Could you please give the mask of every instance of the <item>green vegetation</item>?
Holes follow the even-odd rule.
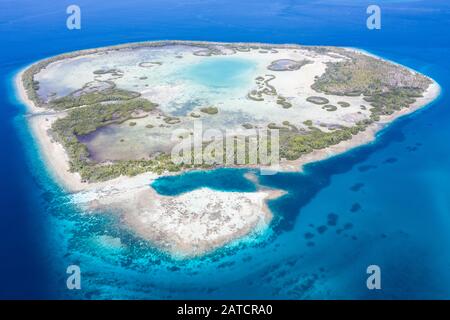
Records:
[[[112,124],[122,123],[133,118],[133,114],[139,111],[148,112],[154,109],[156,105],[145,99],[140,98],[122,102],[103,104],[96,104],[70,110],[67,116],[59,119],[54,122],[52,126],[52,130],[57,140],[62,143],[68,153],[70,160],[70,170],[73,172],[79,172],[84,180],[91,181],[98,181],[103,179],[117,177],[112,173],[124,172],[124,163],[136,163],[134,162],[120,162],[119,167],[122,168],[118,171],[113,164],[107,166],[101,165],[97,165],[89,159],[89,153],[85,145],[78,140],[78,136],[86,135],[93,132],[99,128]],[[129,173],[132,173],[139,169],[133,168],[129,168]],[[107,170],[112,174],[109,175],[104,174]],[[140,169],[142,167],[142,163],[138,161]]]
[[[132,121],[130,123],[129,121],[129,126],[136,126],[137,123]]]
[[[363,99],[371,104],[371,119],[377,121],[381,115],[387,115],[406,107],[415,102],[415,98],[421,97],[423,93],[431,83],[430,79],[422,75],[412,72],[404,67],[365,55],[336,48],[328,53],[335,52],[347,57],[348,59],[344,61],[333,63],[328,63],[325,73],[322,76],[318,77],[312,87],[315,91],[328,94],[354,96],[362,94],[366,97]]]
[[[287,109],[292,107],[292,104],[291,103],[287,101],[285,97],[279,95],[277,98],[277,99],[276,103],[280,105],[284,108]]]
[[[424,91],[430,83],[429,79],[421,75],[410,72],[408,69],[379,59],[362,54],[341,49],[333,48],[332,51],[340,54],[348,58],[344,61],[333,63],[328,63],[325,73],[316,80],[312,88],[318,92],[323,92],[328,94],[353,96],[358,94],[371,95],[377,92],[381,92],[395,88],[416,88]]]
[[[307,120],[302,123],[307,126],[312,126],[313,124],[312,120]]]
[[[101,127],[115,123],[122,123],[133,118],[133,112],[140,111],[149,112],[154,109],[156,105],[147,100],[142,98],[132,100],[123,102],[104,104],[95,104],[81,108],[77,108],[69,111],[68,116],[57,120],[53,125],[61,132],[65,132],[69,130],[76,135],[84,135],[92,132]]]
[[[256,101],[264,101],[264,95],[272,96],[276,96],[277,92],[274,86],[270,85],[269,82],[276,78],[274,75],[268,74],[270,75],[265,75],[266,78],[259,76],[255,78],[256,83],[258,87],[257,90],[252,90],[252,91],[248,93],[247,98]],[[278,103],[278,100],[277,103],[282,105],[284,107],[288,108],[290,107],[288,102],[282,97],[278,97],[278,99],[282,98],[281,99]],[[284,103],[286,102],[287,104]]]
[[[261,92],[260,94],[257,90],[252,90],[249,94],[248,92],[247,98],[254,101],[264,101],[264,97],[263,99]]]
[[[359,96],[363,93],[362,92],[358,90],[353,90],[355,91],[347,91],[343,94],[346,96],[352,97]]]
[[[75,92],[67,96],[60,98],[55,99],[50,102],[50,107],[56,110],[63,110],[81,106],[93,104],[108,101],[121,101],[134,99],[140,96],[140,93],[116,88],[114,87],[106,89],[101,91],[87,92],[88,93],[83,92],[83,89],[75,91]]]
[[[279,126],[274,123],[270,123],[267,125],[268,129],[273,130],[280,130],[280,131],[284,130],[285,131],[290,129],[283,126]]]
[[[343,108],[345,108],[350,107],[350,103],[341,101],[336,103],[341,106]]]
[[[155,127],[151,124],[147,124],[145,127],[149,129],[150,129]]]
[[[327,111],[332,112],[337,110],[337,107],[333,105],[331,105],[329,104],[324,106],[321,108]]]
[[[217,114],[218,112],[218,108],[216,107],[211,106],[209,107],[205,107],[200,109],[201,112],[211,115]]]
[[[39,89],[39,82],[33,79],[35,71],[38,68],[33,66],[28,69],[23,73],[22,78],[22,82],[25,90],[29,99],[38,107],[42,107],[43,103],[39,97],[37,93]]]
[[[268,129],[275,130],[280,130],[285,129],[285,127],[276,125],[275,123],[270,123],[267,125]]]
[[[298,61],[287,59],[279,59],[281,60],[276,60],[271,63],[267,68],[272,71],[293,71],[298,70],[305,65],[312,63],[314,62],[306,59]]]
[[[321,105],[329,103],[329,100],[323,97],[313,96],[306,98],[307,101],[318,105]]]
[[[110,74],[116,76],[120,76],[124,73],[121,70],[113,68],[114,69],[101,69],[93,71],[93,72],[95,75],[99,75]]]
[[[250,48],[245,46],[239,46],[235,47],[235,50],[241,52],[249,52],[250,50]]]
[[[164,117],[163,121],[168,124],[176,124],[181,122],[181,121],[178,117],[174,117],[168,116],[166,117]]]
[[[150,67],[162,65],[162,62],[157,61],[155,62],[148,62],[144,61],[137,64],[141,67]]]
[[[324,132],[317,128],[315,128],[306,133],[297,133],[290,131],[283,131],[280,135],[280,154],[282,158],[286,158],[288,160],[294,160],[305,154],[317,149],[322,149],[339,143],[343,141],[351,139],[352,136],[365,129],[364,125],[358,125],[350,128],[345,127],[331,132]]]
[[[289,122],[289,121],[286,120],[282,122],[283,125],[293,131],[298,132],[298,128]]]
[[[372,108],[370,108],[371,114],[372,119],[379,119],[379,116],[384,115],[389,115],[404,108],[408,108],[410,104],[415,103],[415,98],[419,93],[418,91],[414,91],[402,89],[392,89],[389,91],[380,93],[376,93],[370,96],[363,97],[365,101],[369,102]]]
[[[122,175],[129,176],[133,176],[147,172],[154,172],[160,174],[165,171],[174,172],[181,170],[184,167],[176,165],[170,160],[170,155],[160,154],[156,158],[149,160],[130,160],[118,161],[112,164],[100,164],[96,165],[87,163],[83,165],[81,169],[78,171],[82,177],[84,181],[92,182],[109,180]]]

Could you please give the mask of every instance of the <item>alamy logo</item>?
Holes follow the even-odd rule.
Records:
[[[367,279],[366,284],[368,289],[371,290],[380,290],[381,288],[381,270],[379,266],[377,265],[370,265],[369,267],[368,265],[366,272],[370,275]]]
[[[380,30],[381,28],[381,8],[377,5],[370,5],[367,9],[367,14],[371,15],[367,18],[366,26],[367,25],[368,30]]]
[[[73,289],[80,290],[81,288],[81,271],[79,266],[77,265],[69,265],[71,266],[67,267],[66,273],[71,275],[67,278],[66,285],[69,290],[75,290]]]
[[[66,25],[69,30],[72,30],[77,29],[77,30],[81,29],[81,10],[79,6],[75,5],[71,5],[67,7],[66,12],[69,15],[66,21]]]

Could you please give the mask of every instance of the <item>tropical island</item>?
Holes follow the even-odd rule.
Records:
[[[214,161],[196,161],[175,164],[171,152],[176,145],[192,136],[195,124],[201,122],[202,130],[218,130],[233,138],[242,135],[248,138],[257,130],[276,131],[279,142],[279,170],[300,170],[304,164],[320,160],[372,141],[379,130],[397,118],[425,106],[439,95],[440,87],[432,79],[410,69],[359,50],[347,48],[249,43],[224,43],[177,41],[135,43],[67,53],[37,62],[21,71],[16,78],[16,86],[22,100],[28,107],[28,119],[50,171],[65,189],[72,194],[73,201],[87,211],[112,211],[119,214],[127,226],[162,250],[180,257],[196,256],[230,243],[237,239],[265,230],[272,218],[265,201],[281,195],[281,191],[261,188],[249,193],[223,192],[204,188],[176,196],[158,195],[149,184],[158,177],[190,170],[207,170],[220,167],[261,167],[269,165],[256,156],[256,164],[248,156],[238,161],[237,147],[220,154],[215,143]],[[207,143],[202,143],[202,151],[210,150]],[[232,161],[220,161],[231,156]]]

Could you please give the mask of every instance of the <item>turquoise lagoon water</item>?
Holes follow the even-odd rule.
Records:
[[[252,82],[252,72],[256,67],[256,62],[247,59],[232,57],[210,57],[194,64],[181,72],[188,80],[206,87],[215,89],[220,88],[225,88],[230,89],[243,87],[248,87]]]
[[[20,4],[4,1],[0,3],[0,38],[4,46],[0,55],[1,84],[0,95],[2,153],[0,168],[1,183],[0,248],[0,298],[169,298],[286,298],[291,299],[314,298],[376,299],[383,298],[450,298],[450,234],[450,110],[447,89],[450,85],[450,40],[442,30],[449,29],[450,6],[445,1],[379,1],[384,14],[382,31],[370,31],[365,28],[365,11],[370,2],[337,0],[326,3],[322,1],[272,1],[244,2],[216,1],[213,7],[204,2],[153,1],[134,0],[127,2],[79,0],[84,19],[80,32],[65,29],[65,2],[20,0]],[[27,127],[25,110],[15,97],[12,84],[13,76],[19,69],[36,60],[67,51],[126,42],[159,39],[171,39],[289,43],[359,47],[415,69],[436,79],[444,89],[440,99],[421,111],[397,121],[379,134],[375,142],[330,159],[309,165],[304,173],[287,173],[259,177],[261,185],[289,191],[286,195],[268,203],[275,216],[275,222],[264,235],[239,241],[204,257],[188,260],[176,260],[156,250],[123,227],[115,214],[84,215],[70,203],[70,197],[50,178]],[[252,191],[257,187],[243,178],[246,170],[222,169],[209,172],[195,172],[156,181],[154,187],[163,194],[176,194],[206,186],[219,190]],[[82,291],[70,291],[65,288],[66,266],[78,264],[82,271]],[[378,264],[382,271],[382,291],[369,291],[366,287],[366,266]],[[120,244],[106,241],[111,238],[120,239]]]
[[[222,191],[245,192],[253,192],[257,190],[255,184],[244,177],[245,172],[246,174],[250,170],[240,169],[226,169],[223,168],[210,171],[193,171],[182,175],[174,176],[168,176],[158,179],[151,184],[154,189],[159,193],[165,195],[172,196],[191,191],[203,187],[207,187],[211,189]]]

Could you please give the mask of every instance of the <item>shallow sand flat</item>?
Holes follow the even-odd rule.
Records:
[[[210,251],[251,233],[266,228],[272,217],[264,201],[269,197],[280,196],[280,191],[261,190],[253,193],[228,193],[206,189],[197,190],[175,197],[165,197],[157,194],[150,186],[151,181],[157,178],[157,174],[147,173],[132,177],[123,176],[109,181],[97,183],[82,183],[79,174],[69,172],[68,157],[62,145],[54,141],[48,134],[48,130],[53,122],[65,113],[52,113],[45,109],[36,107],[26,96],[21,79],[23,70],[16,77],[16,88],[20,99],[28,107],[30,127],[39,144],[42,155],[55,179],[68,191],[73,193],[73,202],[88,210],[118,211],[126,224],[144,238],[151,241],[164,250],[178,256],[193,256]],[[411,107],[382,118],[380,122],[371,126],[351,139],[325,149],[312,152],[294,161],[282,161],[281,170],[292,171],[299,171],[304,164],[325,159],[374,140],[375,134],[385,126],[397,118],[414,111],[434,100],[440,93],[440,86],[434,81],[425,93],[423,98],[419,98]],[[309,80],[298,86],[287,86],[287,90],[300,91],[307,90],[311,78],[323,71],[323,67],[319,64],[315,67],[304,66],[305,70],[310,73]],[[216,219],[211,219],[215,212],[219,212]],[[195,203],[195,207],[192,199],[199,199]],[[351,103],[360,103],[357,99]],[[311,112],[311,117],[318,113]]]
[[[106,196],[104,189],[102,195],[85,193],[80,193],[74,196],[74,202],[88,210],[99,210],[111,209],[120,214],[121,221],[141,236],[165,251],[171,252],[174,256],[182,258],[197,256],[209,252],[244,236],[261,232],[267,228],[272,218],[272,214],[267,208],[265,201],[270,198],[278,197],[282,192],[271,190],[264,190],[250,193],[222,192],[203,188],[174,197],[162,196],[158,194],[149,186],[130,188],[123,190],[112,188]],[[91,197],[95,197],[95,201],[90,201]]]

